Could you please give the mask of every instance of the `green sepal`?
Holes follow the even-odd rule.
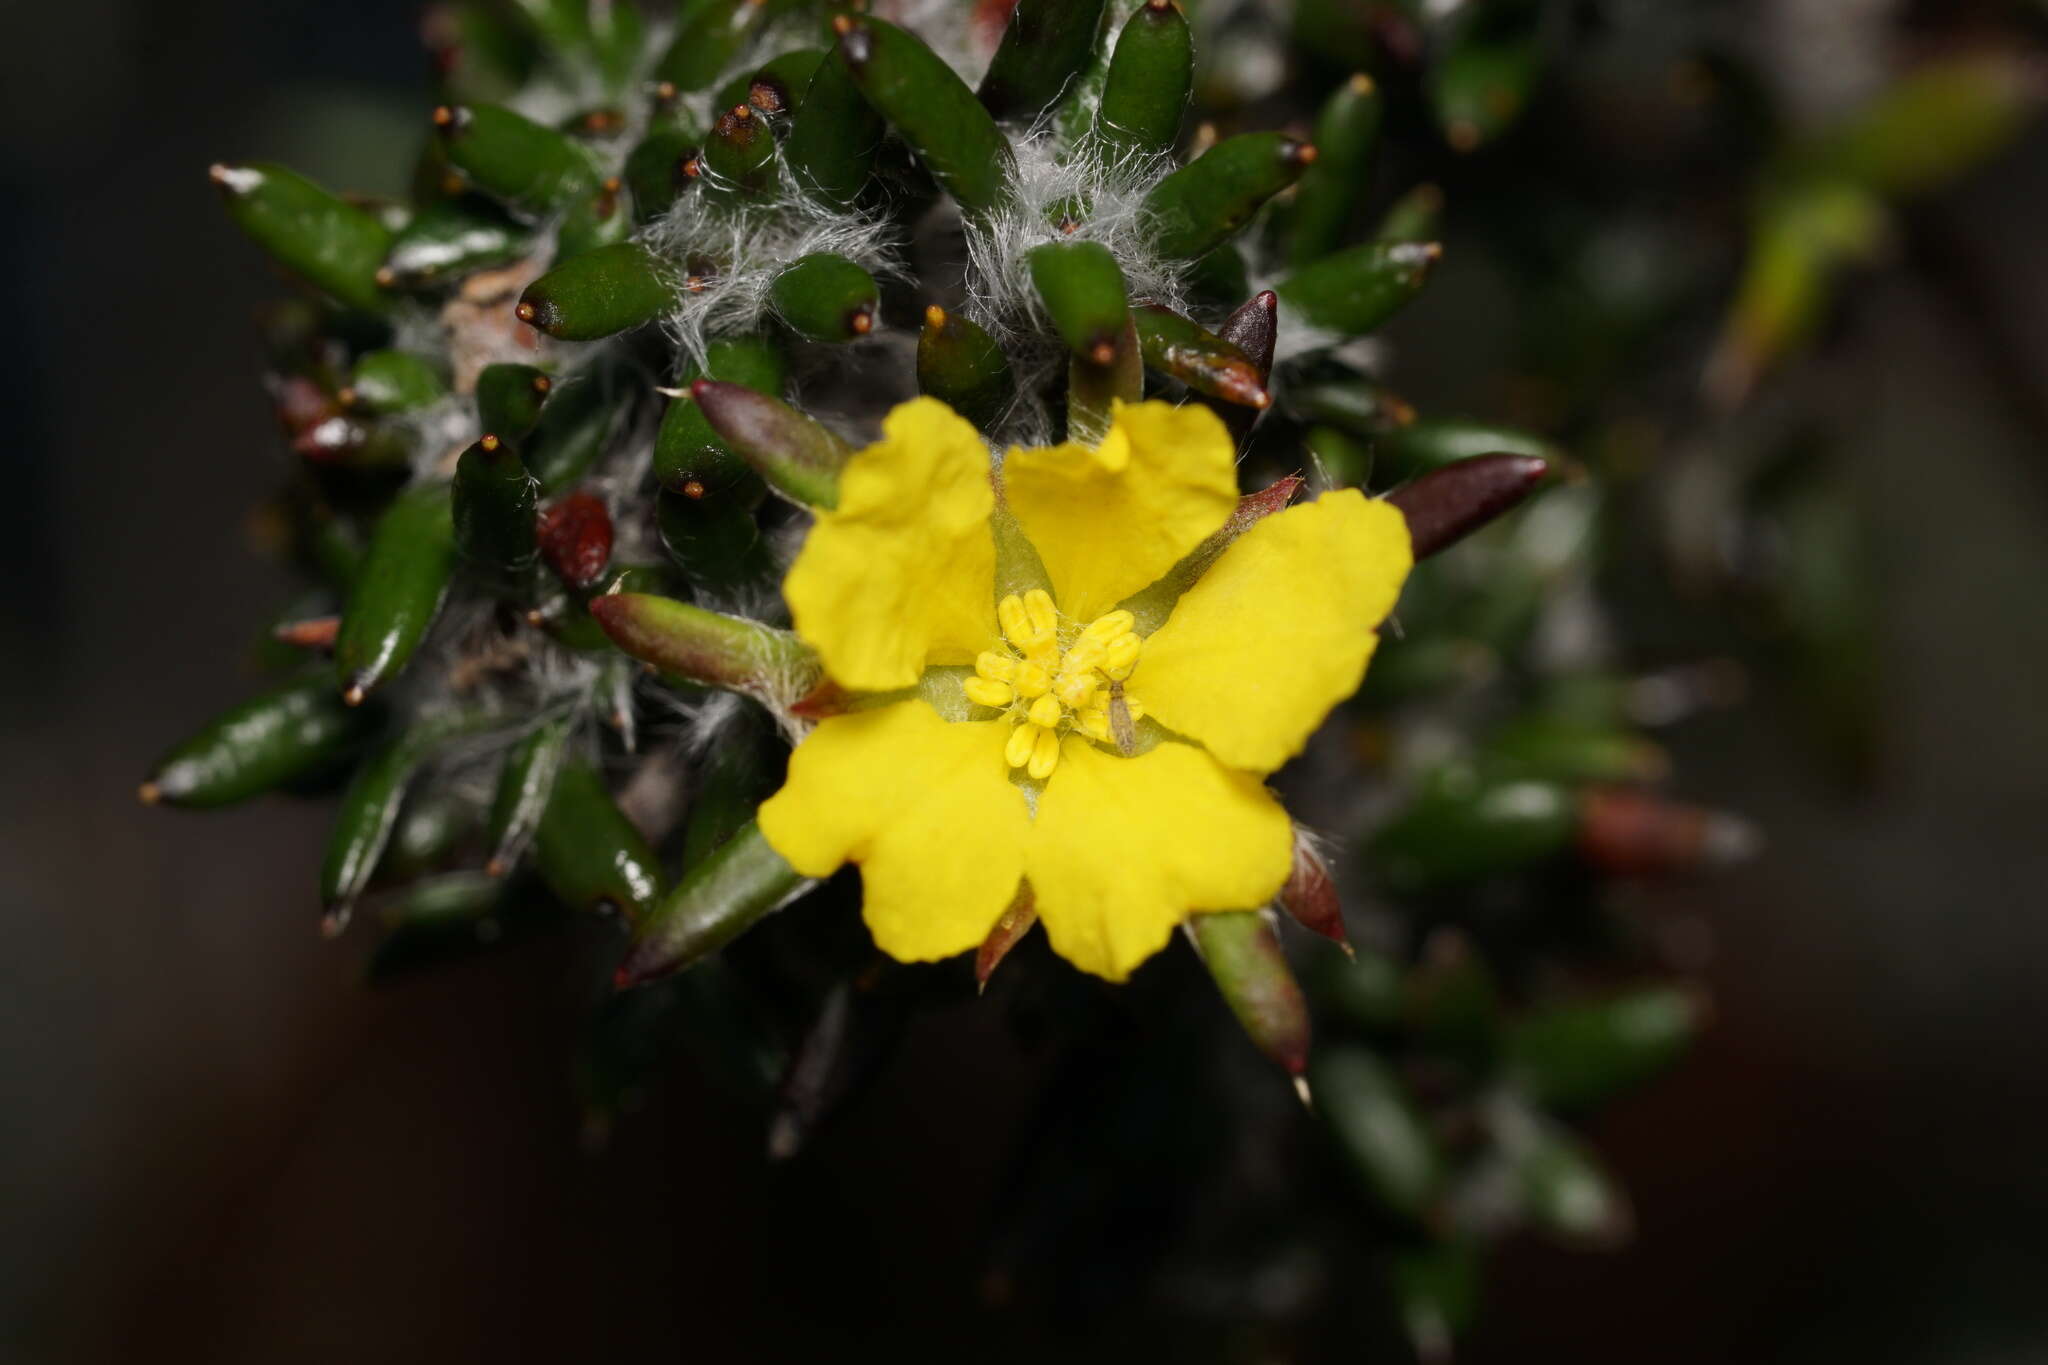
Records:
[[[1246,133],[1224,140],[1191,163],[1161,180],[1148,194],[1144,206],[1151,223],[1155,250],[1169,258],[1191,260],[1204,256],[1234,237],[1272,196],[1297,181],[1315,158],[1312,146],[1279,132]]]
[[[665,597],[620,591],[591,599],[589,612],[619,649],[671,677],[708,686],[759,695],[806,693],[822,674],[814,651],[793,633]]]
[[[750,820],[724,844],[693,867],[636,930],[634,941],[616,975],[621,988],[640,985],[688,966],[718,950],[812,885],[770,846],[755,821]]]
[[[340,801],[330,833],[320,874],[319,891],[328,932],[337,933],[345,926],[353,905],[370,883],[387,848],[409,788],[422,766],[449,742],[488,729],[503,719],[490,711],[455,711],[417,721],[387,741],[356,771]]]
[[[1015,174],[1015,160],[1008,139],[959,76],[916,36],[880,20],[862,16],[839,23],[838,57],[864,97],[892,126],[969,218],[982,218],[1010,198]]]
[[[716,600],[732,603],[749,588],[769,581],[772,565],[753,511],[759,497],[759,477],[743,467],[744,476],[722,487],[692,479],[683,490],[662,489],[656,496],[656,526],[664,550],[694,588]]]
[[[1287,259],[1296,268],[1303,267],[1335,250],[1344,239],[1369,187],[1382,116],[1382,101],[1372,79],[1360,73],[1341,85],[1323,106],[1315,130],[1316,161],[1300,177],[1288,215]]]
[[[254,242],[290,272],[343,304],[368,312],[383,312],[390,302],[378,284],[378,275],[392,246],[393,234],[375,215],[349,203],[293,171],[265,162],[240,166],[214,165],[210,176],[223,195],[231,217]]]
[[[1107,151],[1120,156],[1158,155],[1172,150],[1189,100],[1193,77],[1193,42],[1188,22],[1171,0],[1150,0],[1137,8],[1123,28],[1110,58],[1094,124],[1095,138]]]
[[[553,262],[556,267],[602,248],[623,243],[636,223],[621,180],[613,177],[605,181],[595,190],[578,198],[557,226]]]
[[[345,396],[345,405],[379,415],[406,413],[432,405],[448,394],[447,380],[433,362],[415,353],[393,349],[381,349],[364,353],[357,359]]]
[[[989,334],[971,320],[935,306],[927,309],[917,348],[916,371],[919,393],[940,399],[984,433],[992,431],[1013,405],[1016,393],[1015,378],[1005,354]]]
[[[1306,1000],[1289,967],[1270,911],[1256,910],[1194,914],[1187,922],[1188,930],[1223,999],[1260,1051],[1290,1074],[1299,1077],[1307,1066],[1311,1029]]]
[[[213,720],[165,754],[154,767],[139,792],[144,803],[194,808],[213,808],[233,804],[334,769],[352,757],[381,727],[384,717],[380,707],[350,708],[336,695],[330,679],[322,673],[242,703]]]
[[[1377,834],[1371,842],[1372,865],[1386,885],[1397,892],[1421,892],[1480,881],[1526,868],[1565,849],[1577,827],[1577,805],[1567,787],[1528,779],[1493,781],[1462,765],[1452,765],[1432,775],[1408,806]]]
[[[1419,293],[1431,268],[1442,254],[1436,243],[1371,242],[1337,252],[1297,271],[1273,287],[1283,306],[1304,323],[1346,336],[1361,336],[1377,328]]]
[[[1308,1072],[1316,1108],[1363,1187],[1388,1211],[1412,1220],[1427,1218],[1445,1190],[1445,1164],[1425,1120],[1391,1068],[1373,1052],[1357,1045],[1343,1044],[1320,1047]]]
[[[539,479],[543,495],[553,495],[583,478],[606,448],[615,426],[629,414],[628,386],[641,381],[621,370],[608,367],[590,367],[566,380],[554,383],[534,429],[519,447],[529,470]]]
[[[443,106],[435,111],[435,124],[444,140],[448,161],[474,186],[519,212],[543,216],[570,205],[575,199],[595,189],[600,176],[591,152],[571,137],[533,121],[499,104]]]
[[[644,225],[663,215],[694,182],[683,167],[701,147],[703,137],[693,129],[669,123],[652,128],[627,157],[622,174],[632,200],[635,222]]]
[[[1043,243],[1025,253],[1033,285],[1053,324],[1073,355],[1103,368],[1115,362],[1118,342],[1130,324],[1130,308],[1124,278],[1113,254],[1102,244],[1091,240]]]
[[[344,697],[353,704],[404,669],[441,610],[456,561],[449,485],[430,481],[403,490],[379,518],[343,616],[335,647],[335,666]]]
[[[733,61],[771,8],[764,0],[702,0],[686,11],[673,41],[655,65],[655,79],[666,82],[685,93],[706,89]]]
[[[614,910],[636,923],[654,905],[661,892],[662,877],[657,859],[646,840],[620,809],[596,766],[576,758],[562,762],[533,838],[532,857],[536,871],[558,899],[574,910]]]
[[[540,486],[510,445],[489,434],[461,454],[450,490],[456,548],[467,566],[494,592],[520,600],[531,593],[539,560],[535,529]]]
[[[601,339],[655,321],[675,305],[676,293],[667,266],[639,242],[623,241],[589,251],[549,270],[526,288],[517,307],[518,318],[560,340],[582,341]]]
[[[1632,1089],[1671,1066],[1686,1049],[1705,1021],[1705,1001],[1698,991],[1684,986],[1649,986],[1598,999],[1573,1001],[1524,1014],[1507,1025],[1503,1038],[1504,1069],[1511,1082],[1535,1104],[1553,1112],[1587,1111]]]
[[[801,257],[779,272],[770,288],[777,315],[799,335],[820,343],[844,343],[866,335],[873,329],[879,306],[879,289],[872,275],[857,263],[841,255],[820,252]]]
[[[677,490],[692,479],[712,484],[737,476],[743,464],[711,426],[689,393],[690,384],[701,377],[739,385],[772,397],[781,395],[787,379],[787,361],[781,347],[769,337],[753,336],[714,340],[706,346],[705,364],[701,371],[693,367],[683,378],[680,393],[670,402],[657,433],[653,461],[653,476],[662,486]]]
[[[776,141],[767,119],[747,105],[739,104],[719,115],[705,139],[701,155],[702,174],[701,192],[721,198],[754,199],[764,195],[777,184]]]
[[[795,111],[782,151],[799,182],[825,203],[849,206],[872,177],[875,156],[885,134],[885,121],[865,97],[847,69],[842,55],[836,50],[820,64]]]
[[[1033,122],[1062,95],[1091,59],[1105,0],[1018,0],[978,91],[980,102],[995,119]]]
[[[539,826],[562,768],[574,728],[573,718],[566,715],[549,718],[533,728],[504,758],[486,826],[486,839],[489,851],[486,872],[493,877],[502,877],[520,861]]]
[[[479,195],[464,195],[425,205],[394,238],[377,277],[380,283],[399,288],[427,288],[481,270],[505,266],[530,254],[533,244],[531,230]]]
[[[692,395],[704,418],[729,448],[784,496],[804,506],[826,509],[837,507],[839,474],[854,452],[851,446],[815,420],[775,398],[742,386],[707,380],[692,385]]]
[[[551,377],[536,367],[515,363],[496,363],[484,367],[478,374],[475,391],[480,432],[514,443],[525,439],[538,423],[553,385]]]

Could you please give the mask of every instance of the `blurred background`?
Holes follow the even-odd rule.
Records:
[[[361,940],[321,941],[312,888],[323,810],[279,800],[211,818],[138,806],[134,783],[165,744],[247,690],[250,631],[281,599],[250,538],[250,510],[283,456],[261,389],[255,308],[278,289],[221,213],[203,172],[213,159],[279,159],[337,187],[398,193],[430,100],[411,2],[75,0],[10,6],[0,60],[0,256],[11,322],[0,334],[0,470],[0,1205],[0,1354],[19,1362],[520,1359],[637,1355],[759,1361],[887,1352],[896,1358],[1101,1358],[1197,1331],[1182,1307],[1261,1295],[1261,1285],[1186,1277],[1160,1292],[1066,1296],[1058,1313],[1018,1310],[989,1264],[1007,1160],[1028,1130],[1030,1057],[969,1001],[919,1016],[873,1086],[794,1162],[768,1163],[760,1119],[687,1063],[597,1150],[586,1142],[571,1080],[580,978],[549,939],[375,991],[363,984]],[[1633,1196],[1635,1239],[1621,1251],[1565,1251],[1517,1238],[1488,1264],[1485,1309],[1461,1359],[2048,1361],[2048,1170],[2037,1153],[2048,1101],[2040,1000],[2048,986],[2048,712],[2038,694],[2048,663],[2048,255],[2048,124],[2037,124],[1901,215],[1894,240],[1843,280],[1820,333],[1731,416],[1684,417],[1717,314],[1627,344],[1692,357],[1632,395],[1679,487],[1664,515],[1716,497],[1710,471],[1785,442],[1823,450],[1829,500],[1854,514],[1867,649],[1843,662],[1751,643],[1739,602],[1686,588],[1683,557],[1621,600],[1623,651],[1645,667],[1735,653],[1747,695],[1663,735],[1690,798],[1749,817],[1768,838],[1763,856],[1720,878],[1662,894],[1693,936],[1715,1023],[1681,1066],[1596,1119],[1589,1137]],[[1394,330],[1399,383],[1418,402],[1516,419],[1531,401],[1500,377],[1557,340],[1527,322],[1510,342],[1496,306],[1517,267],[1486,229],[1533,196],[1685,216],[1687,190],[1627,136],[1584,144],[1584,128],[1637,126],[1624,105],[1601,103],[1601,63],[1631,52],[1658,6],[1587,5],[1584,69],[1553,75],[1521,130],[1467,162],[1434,167],[1454,205],[1439,282]],[[1856,16],[1889,42],[2039,43],[2034,7],[1748,0],[1718,24],[1772,78],[1823,103],[1861,58],[1828,23]],[[1353,1359],[1321,1339],[1270,1349],[1251,1339],[1242,1358]],[[1708,248],[1696,278],[1725,300],[1739,258]],[[1111,1250],[1147,1257],[1150,1230],[1105,1225]]]

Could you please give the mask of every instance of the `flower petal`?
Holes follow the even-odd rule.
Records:
[[[988,520],[994,505],[987,449],[973,427],[937,400],[922,398],[896,407],[883,422],[884,439],[853,456],[840,475],[838,507],[821,512],[783,586],[797,633],[817,649],[827,673],[843,687],[886,691],[914,684],[929,660],[964,663],[999,637],[994,614],[994,543]]]
[[[1087,622],[1154,581],[1227,520],[1237,503],[1234,446],[1220,418],[1205,406],[1150,402],[1117,406],[1109,433],[1097,449],[1076,443],[1041,449],[1011,449],[1002,473],[1009,506],[1044,562],[1059,609],[1071,619]]]
[[[1062,744],[1060,764],[1045,786],[1030,833],[1025,868],[1053,949],[1081,969],[1119,981],[1165,944],[1175,926],[1193,911],[1247,909],[1267,903],[1286,881],[1292,862],[1292,825],[1283,808],[1255,777],[1228,769],[1192,745],[1169,741],[1133,758],[1117,757],[1070,733]]]
[[[902,961],[931,961],[977,947],[1009,904],[1019,884],[1030,820],[1022,791],[1010,782],[1002,748],[1010,727],[1002,722],[945,722],[925,701],[910,700],[826,719],[793,752],[785,786],[759,808],[759,826],[772,847],[804,876],[826,877],[847,861],[861,865],[864,917],[879,947]]]
[[[1407,526],[1397,508],[1345,488],[1264,519],[1235,541],[1176,605],[1166,623],[1146,641],[1129,689],[1162,724],[1203,744],[1227,765],[1260,773],[1270,772],[1298,752],[1331,708],[1357,689],[1377,641],[1377,627],[1393,607],[1412,562]]]

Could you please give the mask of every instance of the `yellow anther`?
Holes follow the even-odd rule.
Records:
[[[1031,703],[1026,715],[1031,723],[1048,729],[1057,726],[1063,713],[1059,699],[1050,694],[1040,696]]]
[[[1092,673],[1061,671],[1053,680],[1051,695],[1067,707],[1078,710],[1088,706],[1096,691],[1097,681]],[[1067,660],[1068,667],[1072,668],[1074,651],[1070,651]]]
[[[1051,688],[1051,674],[1045,666],[1034,660],[1026,660],[1019,665],[1015,673],[1014,684],[1017,695],[1027,700],[1035,699],[1045,695]]]
[[[1038,734],[1042,733],[1038,728],[1029,724],[1020,724],[1013,728],[1006,742],[1005,759],[1011,767],[1024,767],[1032,758]]]
[[[1125,633],[1114,640],[1108,645],[1101,669],[1112,681],[1121,681],[1128,678],[1135,667],[1142,647],[1142,639],[1134,633]]]
[[[1073,673],[1085,673],[1100,665],[1107,653],[1107,642],[1089,636],[1084,633],[1068,650],[1063,661],[1063,670]]]
[[[1027,770],[1029,777],[1041,781],[1049,777],[1057,765],[1059,758],[1059,740],[1057,734],[1049,729],[1036,729]],[[1020,731],[1028,727],[1019,727]]]
[[[975,667],[977,674],[983,679],[994,682],[1005,683],[1013,682],[1017,676],[1018,660],[1013,656],[992,651],[984,651],[976,657]]]
[[[1031,623],[1022,598],[1013,594],[1000,600],[997,607],[999,622],[1004,634],[1012,643],[1022,647],[1032,636]]]
[[[1033,639],[1055,638],[1057,634],[1058,622],[1057,610],[1050,594],[1042,588],[1033,588],[1024,595],[1023,603],[1028,619]]]
[[[1101,706],[1078,713],[1077,719],[1083,731],[1093,739],[1106,742],[1111,738],[1110,722],[1107,710]]]
[[[1026,658],[1050,672],[1057,667],[1060,659],[1060,651],[1056,636],[1048,636],[1033,641],[1025,647]]]
[[[1095,640],[1104,645],[1131,631],[1135,623],[1135,616],[1127,610],[1115,610],[1104,615],[1091,622],[1082,633],[1082,638]]]
[[[977,676],[964,680],[963,688],[968,700],[978,705],[995,708],[1007,707],[1013,699],[1014,691],[1009,684]]]

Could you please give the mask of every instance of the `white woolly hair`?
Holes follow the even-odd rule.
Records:
[[[709,340],[757,332],[773,314],[771,291],[776,276],[802,257],[819,252],[841,255],[864,267],[881,282],[905,279],[897,229],[886,218],[821,203],[798,186],[794,173],[778,160],[779,178],[770,194],[747,203],[721,202],[707,192],[716,186],[708,169],[701,184],[680,196],[667,213],[643,230],[640,240],[675,269],[679,281],[692,278],[691,262],[708,262],[712,269],[678,292],[678,303],[664,327],[686,364],[702,365]]]
[[[963,314],[987,330],[1008,356],[1018,379],[1019,403],[998,428],[1006,439],[1023,445],[1048,442],[1057,426],[1040,397],[1066,362],[1067,352],[1058,341],[1031,278],[1027,253],[1049,242],[1093,241],[1106,247],[1121,268],[1130,295],[1184,311],[1186,264],[1161,256],[1153,247],[1144,207],[1145,195],[1177,165],[1172,155],[1118,154],[1089,137],[1063,147],[1051,127],[1042,122],[1012,137],[1018,172],[1012,198],[982,221],[963,222],[966,251]],[[1081,207],[1069,231],[1063,214],[1072,205]]]

